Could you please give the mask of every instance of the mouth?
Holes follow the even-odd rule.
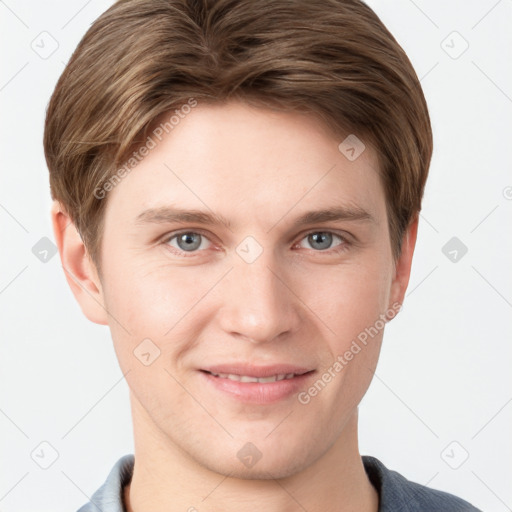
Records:
[[[260,404],[260,405],[274,403],[286,399],[305,388],[307,381],[316,371],[303,367],[288,365],[277,365],[262,367],[257,367],[243,364],[241,365],[222,365],[199,370],[208,386],[221,394],[245,403]]]
[[[280,381],[281,380],[290,379],[303,374],[297,374],[293,373],[272,375],[267,377],[256,377],[248,375],[243,375],[224,373],[206,372],[216,377],[229,379],[234,381],[246,383],[256,382],[261,383],[267,383]]]

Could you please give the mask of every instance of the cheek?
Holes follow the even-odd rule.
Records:
[[[318,316],[329,332],[328,336],[334,340],[332,348],[338,353],[344,351],[347,345],[361,333],[375,324],[387,309],[390,287],[390,271],[387,263],[376,258],[373,262],[363,261],[349,265],[327,266],[312,272],[304,273],[299,286],[304,291],[302,296],[306,303]]]
[[[132,391],[147,410],[158,409],[171,395],[177,410],[190,405],[175,378],[182,380],[176,373],[175,363],[180,360],[180,354],[190,349],[202,325],[194,315],[194,307],[206,290],[206,285],[200,287],[195,279],[191,279],[192,273],[184,273],[182,269],[169,269],[165,272],[148,272],[145,267],[130,267],[120,265],[109,272],[105,290],[106,307],[111,315],[110,328],[114,347],[120,367]]]
[[[391,267],[388,259],[377,256],[371,261],[361,260],[359,264],[332,274],[330,284],[323,303],[324,311],[328,312],[329,324],[335,334],[328,337],[331,341],[329,345],[331,361],[328,363],[332,373],[336,375],[333,379],[334,384],[330,389],[330,400],[326,398],[332,405],[332,410],[341,412],[357,405],[368,388],[377,364],[386,323],[385,316],[388,306],[391,278]],[[338,362],[335,369],[331,368],[334,361]]]
[[[106,306],[110,314],[110,328],[116,352],[123,370],[138,366],[138,361],[134,361],[133,353],[142,350],[137,348],[144,341],[149,348],[159,354],[159,358],[155,362],[169,367],[171,362],[177,359],[180,352],[191,348],[209,317],[208,311],[198,306],[202,300],[218,279],[218,272],[203,272],[197,267],[183,267],[155,265],[150,262],[139,264],[125,261],[115,265],[110,265],[105,274],[108,277],[104,285],[104,294]],[[157,348],[145,341],[149,339]]]
[[[168,265],[162,265],[161,261],[154,265],[151,261],[139,263],[135,257],[133,262],[127,261],[115,266],[111,265],[106,286],[106,297],[110,310],[114,313],[139,334],[150,333],[157,333],[160,338],[182,319],[194,307],[213,284],[215,276],[206,274],[196,267],[180,267]]]

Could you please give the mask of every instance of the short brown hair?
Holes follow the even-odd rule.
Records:
[[[151,124],[161,115],[185,104],[192,98],[199,102],[221,102],[236,98],[257,105],[314,114],[337,133],[354,134],[377,149],[381,177],[386,196],[392,247],[395,258],[400,254],[401,240],[406,228],[419,212],[432,152],[432,134],[427,105],[417,76],[404,51],[372,10],[360,0],[120,0],[95,21],[79,44],[58,82],[47,109],[44,139],[45,154],[49,170],[52,197],[60,201],[73,221],[98,269],[105,202],[93,192],[113,175],[135,145],[144,139]]]

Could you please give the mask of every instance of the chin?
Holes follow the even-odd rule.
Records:
[[[290,477],[300,472],[302,468],[295,463],[280,464],[264,463],[260,461],[258,464],[251,468],[244,467],[239,461],[233,461],[231,464],[227,463],[226,464],[218,463],[208,466],[208,469],[224,476],[244,480],[258,480],[262,481],[280,479]]]
[[[244,461],[244,455],[251,452],[254,448],[243,451],[238,450],[236,456],[232,458],[223,460],[221,453],[215,453],[213,458],[196,457],[196,461],[209,470],[225,476],[246,480],[267,480],[280,479],[290,477],[300,472],[313,463],[316,458],[314,453],[304,453],[300,450],[285,453],[277,447],[272,449],[266,448],[270,453],[266,454],[266,449],[262,450],[259,455],[254,451],[254,456],[259,458],[255,462],[250,460]]]

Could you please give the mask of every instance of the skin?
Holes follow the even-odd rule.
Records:
[[[371,381],[382,345],[382,328],[307,405],[298,402],[297,393],[271,404],[244,403],[205,384],[200,368],[207,364],[245,361],[257,366],[288,362],[316,370],[306,390],[349,348],[353,340],[395,304],[402,302],[407,287],[417,231],[417,219],[408,227],[398,261],[392,257],[384,192],[379,178],[377,154],[370,146],[352,163],[337,148],[343,137],[332,134],[313,116],[254,108],[238,101],[220,105],[198,105],[109,193],[101,251],[102,279],[97,273],[80,238],[64,210],[56,201],[52,210],[55,235],[68,282],[85,315],[93,322],[109,325],[119,363],[130,388],[136,459],[132,483],[123,490],[127,511],[220,510],[253,511],[255,502],[268,512],[304,509],[311,511],[378,511],[378,495],[366,476],[358,449],[357,408]],[[205,225],[195,222],[137,222],[138,215],[146,209],[171,206],[220,214],[231,224]],[[294,226],[294,221],[305,212],[328,206],[339,206],[367,211],[368,219],[345,219]],[[133,354],[137,346],[147,337],[160,349],[160,355],[147,367]],[[235,250],[250,235],[263,251],[256,260],[248,264]],[[261,452],[261,458],[251,469],[242,464],[236,453],[249,441]],[[201,246],[188,253],[173,235],[184,230],[200,234]],[[325,249],[308,234],[332,232],[333,236]]]

